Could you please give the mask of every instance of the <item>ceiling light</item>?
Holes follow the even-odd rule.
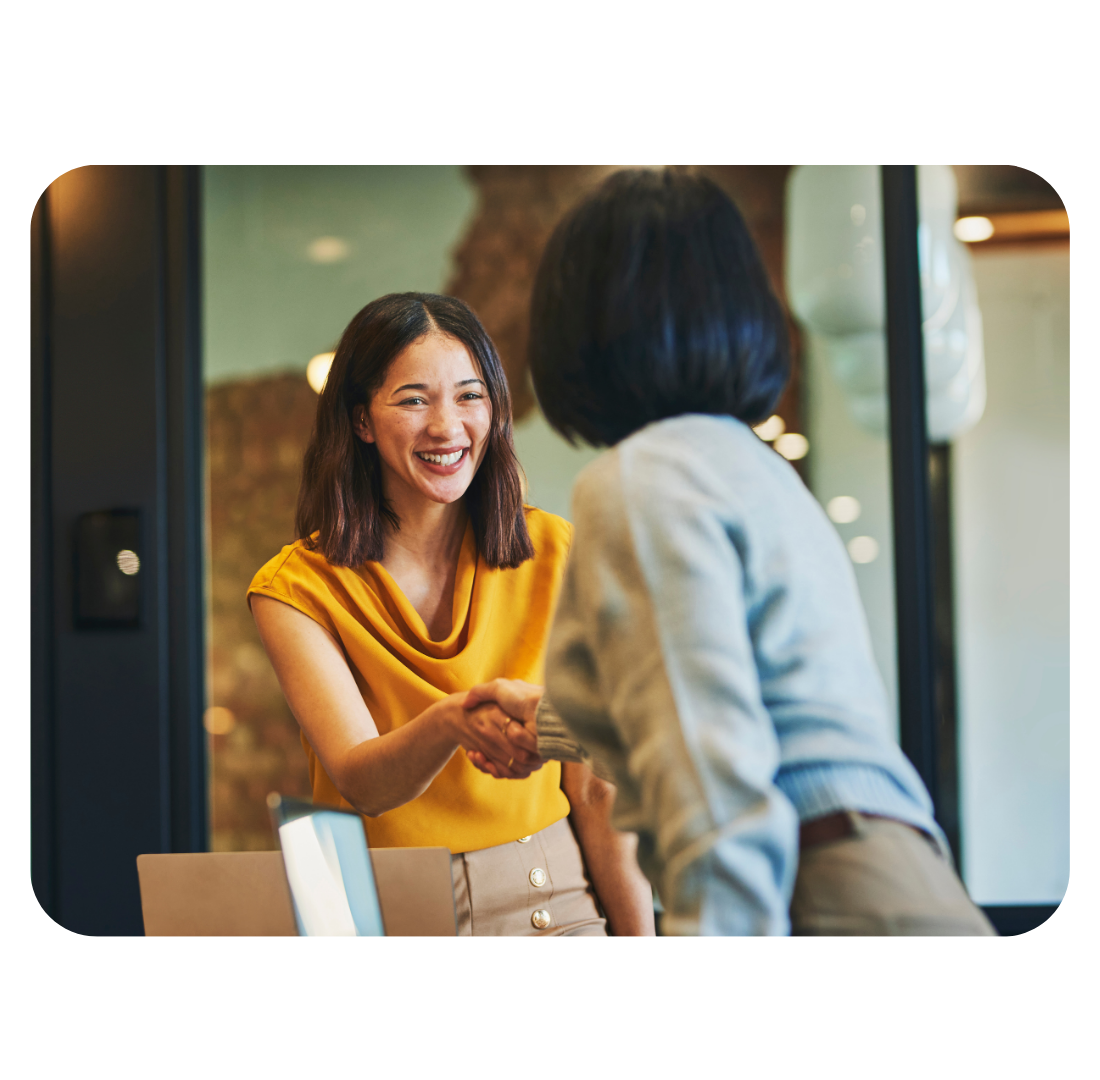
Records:
[[[980,242],[988,239],[994,234],[994,227],[989,218],[982,216],[961,217],[956,221],[954,227],[954,235],[958,240],[969,243]]]
[[[320,264],[329,264],[346,260],[350,254],[350,245],[346,239],[332,236],[322,236],[313,240],[307,247],[307,257],[313,262]]]
[[[308,363],[306,371],[307,380],[312,389],[319,395],[322,391],[334,358],[334,352],[325,352],[314,356]]]

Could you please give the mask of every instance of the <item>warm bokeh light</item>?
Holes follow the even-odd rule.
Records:
[[[207,732],[213,735],[225,735],[232,731],[236,723],[236,717],[230,709],[220,706],[214,706],[207,709],[204,714],[204,726]]]
[[[983,241],[988,239],[994,234],[994,227],[989,218],[982,216],[970,216],[957,219],[954,226],[954,233],[957,239],[964,242],[971,243]]]
[[[127,549],[121,549],[116,556],[116,562],[120,571],[127,576],[132,576],[137,574],[140,569],[140,560],[138,556],[134,551]]]
[[[312,389],[319,395],[322,391],[334,358],[334,351],[314,355],[308,363],[306,373],[307,380]]]
[[[775,449],[787,459],[792,461],[804,458],[809,451],[809,443],[805,436],[797,433],[786,433],[778,437],[774,443]]]
[[[776,439],[785,432],[785,422],[779,415],[773,415],[752,429],[762,440],[770,442]]]
[[[858,519],[861,513],[861,505],[857,499],[851,496],[841,495],[830,499],[826,507],[828,515],[832,521],[841,524],[851,523]]]
[[[315,239],[307,246],[307,255],[310,261],[320,264],[329,264],[346,260],[350,254],[350,244],[345,239],[332,236],[323,236]]]
[[[857,536],[847,543],[847,549],[853,562],[859,564],[867,564],[873,562],[879,554],[879,546],[876,540],[869,536]]]

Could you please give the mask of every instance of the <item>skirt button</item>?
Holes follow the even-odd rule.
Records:
[[[544,885],[546,881],[546,874],[544,870],[536,867],[529,872],[529,879],[532,886],[539,887]]]
[[[537,929],[541,930],[546,928],[550,925],[551,919],[549,912],[544,909],[538,909],[533,912],[531,919],[532,925]]]
[[[532,836],[529,835],[518,838],[517,843],[526,843],[530,841],[531,837]]]

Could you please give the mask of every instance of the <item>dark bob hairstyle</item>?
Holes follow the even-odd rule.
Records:
[[[491,567],[516,567],[534,555],[526,525],[519,466],[513,448],[510,392],[496,349],[473,311],[460,299],[412,292],[386,295],[370,303],[354,316],[342,336],[318,404],[314,429],[304,458],[295,525],[297,535],[312,549],[319,549],[333,565],[355,567],[383,557],[385,525],[400,528],[398,517],[383,496],[378,448],[355,437],[351,414],[356,405],[369,406],[394,359],[409,345],[432,332],[441,332],[465,345],[485,383],[493,413],[484,457],[464,497],[482,559]]]
[[[571,442],[579,438],[596,446],[612,445],[652,421],[687,413],[726,414],[753,424],[771,414],[788,378],[789,364],[785,317],[739,211],[718,185],[703,176],[650,169],[616,172],[558,223],[543,255],[534,285],[528,359],[537,398],[550,424]]]

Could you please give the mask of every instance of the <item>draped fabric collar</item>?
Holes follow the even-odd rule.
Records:
[[[469,625],[478,566],[478,551],[472,524],[468,520],[460,549],[454,585],[451,632],[444,639],[437,641],[431,639],[424,621],[392,577],[380,562],[369,562],[355,572],[364,583],[374,604],[371,620],[377,629],[383,629],[409,649],[431,659],[452,659],[462,652],[469,638]]]

